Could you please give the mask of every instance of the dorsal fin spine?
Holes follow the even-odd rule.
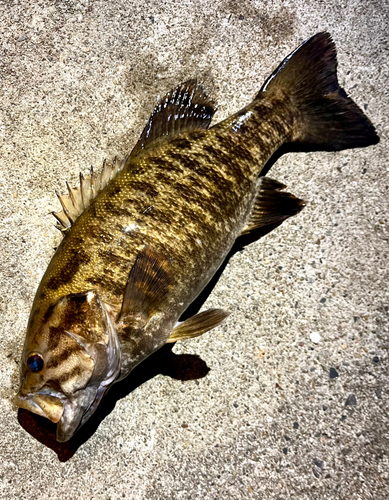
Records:
[[[74,222],[71,219],[69,211],[64,202],[62,195],[60,195],[57,191],[56,194],[60,202],[63,209],[64,213],[69,220],[70,223]]]
[[[78,188],[72,188],[67,181],[66,183],[68,194],[61,196],[57,191],[56,193],[62,207],[62,211],[58,212],[52,212],[59,223],[55,226],[63,232],[68,231],[76,220],[89,205],[96,196],[98,192],[105,188],[121,169],[124,165],[124,161],[117,161],[116,157],[111,164],[104,161],[102,170],[100,174],[96,175],[92,166],[90,170],[90,176],[86,178],[81,172],[79,176],[80,183]]]
[[[73,191],[70,186],[68,182],[66,180],[66,184],[69,194],[69,195],[71,199],[73,204],[76,205],[77,203],[77,202],[73,193]]]
[[[84,175],[80,172],[79,178],[80,180],[80,187],[81,193],[82,207],[84,211],[86,207],[85,198],[85,180]]]
[[[91,188],[92,199],[94,198],[95,186],[95,177],[94,172],[93,165],[91,165],[90,172],[90,190]]]

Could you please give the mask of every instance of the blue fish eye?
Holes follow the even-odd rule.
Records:
[[[30,371],[35,372],[41,371],[43,368],[44,362],[42,356],[38,354],[33,354],[28,357],[27,361],[27,365],[30,370]]]

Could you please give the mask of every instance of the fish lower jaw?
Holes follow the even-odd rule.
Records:
[[[38,394],[33,394],[21,395],[19,392],[14,399],[14,404],[19,407],[38,415],[49,419],[54,423],[58,423],[62,416],[64,409],[62,401],[56,397]]]

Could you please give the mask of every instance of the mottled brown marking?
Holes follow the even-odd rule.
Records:
[[[176,183],[175,188],[176,192],[181,196],[184,201],[191,202],[193,199],[193,191],[192,187],[184,183],[178,183],[180,182]]]
[[[110,202],[108,200],[105,204],[105,208],[107,212],[114,216],[120,217],[125,216],[123,217],[128,217],[131,213],[131,211],[125,206],[117,206],[114,202]],[[128,198],[127,203],[131,203],[133,200],[129,199]]]
[[[57,352],[55,356],[50,356],[48,361],[46,364],[46,368],[48,369],[52,368],[56,368],[66,361],[75,351],[79,351],[81,347],[73,347],[72,345],[72,348],[67,348],[62,352],[58,354]]]
[[[104,243],[108,244],[109,243],[113,240],[113,236],[112,231],[108,231],[97,224],[92,224],[88,226],[88,230],[87,233],[89,239],[100,240]]]
[[[172,165],[168,165],[165,159],[157,157],[156,158],[152,158],[151,161],[152,161],[155,168],[157,169],[161,169],[172,168]]]
[[[74,276],[82,265],[88,264],[90,260],[88,253],[82,248],[79,247],[77,248],[70,249],[69,255],[62,263],[60,270],[57,274],[50,277],[46,285],[48,289],[54,290],[71,282]]]
[[[179,137],[177,138],[176,138],[172,141],[172,145],[173,145],[177,148],[184,150],[184,149],[191,150],[191,143],[188,139]]]
[[[114,186],[114,188],[110,190],[109,194],[113,197],[117,195],[121,192],[121,187],[119,186]]]
[[[58,379],[59,384],[61,384],[69,380],[78,375],[80,375],[82,374],[82,370],[80,366],[78,365],[76,365],[73,369],[68,372],[64,372]]]
[[[58,346],[60,342],[61,338],[61,334],[63,333],[63,328],[61,327],[57,327],[51,326],[49,329],[48,346],[48,350],[51,351],[55,350]]]
[[[137,191],[142,192],[148,196],[152,198],[157,196],[159,194],[157,189],[155,188],[151,182],[149,182],[142,180],[144,181],[133,181],[132,184],[132,188]]]
[[[108,277],[108,273],[102,274],[99,278],[94,277],[86,278],[87,285],[93,288],[102,289],[115,296],[122,296],[125,285],[125,281],[121,283],[114,279],[111,271]]]

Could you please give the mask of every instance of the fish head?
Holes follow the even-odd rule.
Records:
[[[32,325],[27,334],[22,358],[20,374],[21,380],[20,389],[15,399],[15,405],[45,417],[57,424],[57,440],[61,442],[69,440],[79,427],[85,423],[94,412],[105,393],[118,377],[120,371],[121,355],[119,342],[109,309],[99,298],[95,290],[64,296],[55,304],[50,306],[40,321]]]

